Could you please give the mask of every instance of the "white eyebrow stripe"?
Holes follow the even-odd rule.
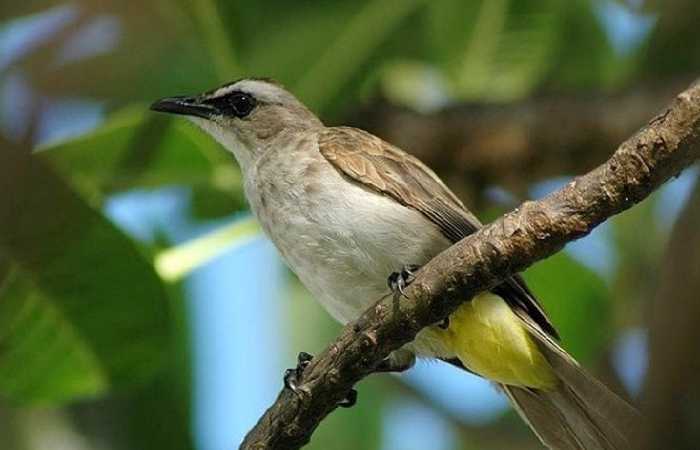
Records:
[[[234,92],[241,92],[253,96],[259,103],[276,104],[281,105],[296,101],[296,99],[277,85],[263,80],[253,79],[243,79],[221,87],[212,92],[205,97],[207,99],[214,99],[224,97]]]
[[[215,98],[225,96],[237,90],[234,83],[234,85],[230,85],[222,87],[218,89],[212,94],[211,93],[210,98]]]

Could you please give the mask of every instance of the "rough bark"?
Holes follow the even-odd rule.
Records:
[[[356,382],[371,373],[380,361],[392,351],[411,341],[421,329],[444,319],[464,301],[496,285],[509,276],[558,251],[568,242],[583,237],[604,220],[628,208],[645,198],[663,183],[680,172],[699,156],[698,143],[700,128],[700,85],[694,85],[676,97],[672,105],[619,147],[607,162],[539,201],[528,202],[441,253],[423,268],[406,292],[408,298],[395,301],[389,297],[380,300],[357,320],[344,328],[338,338],[311,362],[300,379],[301,396],[285,388],[241,444],[241,449],[296,449],[306,444],[321,420],[334,409]]]

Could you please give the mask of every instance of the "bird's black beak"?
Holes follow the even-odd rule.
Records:
[[[150,108],[151,110],[161,112],[180,115],[200,117],[200,118],[209,119],[218,112],[214,106],[202,102],[196,97],[178,96],[180,97],[172,97],[161,99],[152,104]]]

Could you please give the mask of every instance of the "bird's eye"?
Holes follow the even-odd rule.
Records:
[[[228,98],[228,103],[233,113],[236,117],[243,118],[247,116],[252,112],[256,105],[255,99],[251,96],[247,94],[243,93],[234,93]]]

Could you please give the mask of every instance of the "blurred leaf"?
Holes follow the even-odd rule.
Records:
[[[612,81],[616,81],[616,72],[621,69],[619,58],[615,55],[607,34],[595,12],[595,3],[588,0],[571,0],[560,9],[561,19],[558,24],[558,33],[555,41],[556,46],[550,60],[552,70],[548,74],[551,80],[551,84],[557,87],[598,89],[609,86]]]
[[[487,1],[483,0],[475,2],[436,2],[431,9],[433,13],[431,25],[438,42],[443,53],[452,53],[444,59],[455,82],[460,97],[473,98],[474,94],[487,95],[486,85],[492,74],[491,64],[503,33],[507,16],[508,0],[499,0]],[[453,27],[441,33],[440,29],[446,29],[442,23],[452,23]],[[463,44],[455,45],[452,39]],[[470,36],[464,40],[464,35]],[[451,32],[448,38],[447,33]]]
[[[311,295],[298,278],[289,271],[286,290],[289,300],[280,304],[285,308],[284,316],[289,318],[289,337],[288,341],[292,347],[289,352],[293,355],[302,350],[312,352],[320,351],[338,335],[341,327]]]
[[[265,36],[265,40],[247,39],[248,46],[245,55],[245,64],[251,75],[272,77],[286,84],[291,88],[305,75],[336,35],[338,31],[358,7],[355,3],[346,3],[333,5],[329,2],[314,2],[313,8],[292,7],[288,2],[286,7],[271,9],[277,13],[275,20],[265,20],[265,17],[257,17],[263,12],[254,3],[245,2],[236,4],[236,13],[232,13],[231,21],[236,20],[231,32],[241,32],[252,27],[257,28],[247,32]],[[303,95],[298,95],[304,101],[310,101]]]
[[[501,36],[498,52],[493,61],[494,66],[490,88],[494,93],[494,99],[502,101],[520,99],[532,93],[543,82],[545,77],[553,66],[553,54],[559,41],[558,36],[562,6],[561,2],[549,0],[534,2],[534,8],[530,2],[511,2],[512,6],[507,21],[507,32]]]
[[[561,336],[563,346],[578,359],[582,362],[591,362],[602,352],[611,336],[612,330],[610,295],[604,281],[595,273],[576,261],[563,251],[531,267],[524,275],[530,287],[544,307]]]
[[[181,284],[168,285],[170,304],[170,315],[173,331],[169,346],[164,350],[165,356],[164,369],[149,383],[133,393],[129,418],[131,448],[181,450],[195,449],[192,426],[191,389],[191,365],[190,331],[188,327],[186,299]]]
[[[40,292],[28,279],[15,272],[0,292],[0,378],[0,395],[18,403],[58,403],[79,397],[94,396],[105,391],[109,384],[108,377],[89,343],[62,310],[56,300]]]
[[[41,149],[39,155],[66,174],[70,174],[70,179],[82,193],[92,199],[99,199],[105,194],[134,187],[157,186],[172,184],[186,184],[211,186],[225,192],[236,198],[235,204],[241,205],[242,189],[240,174],[232,159],[215,141],[185,120],[172,120],[164,116],[148,112],[144,106],[134,106],[115,113],[98,129],[75,139],[51,144]]]
[[[180,245],[164,251],[157,255],[155,259],[155,266],[157,271],[163,279],[171,282],[181,279],[197,268],[207,263],[218,256],[239,246],[244,245],[254,238],[260,235],[260,229],[254,218],[250,217],[238,221]]]
[[[659,201],[659,193],[654,193],[648,198],[629,210],[613,218],[611,222],[612,226],[613,244],[619,257],[613,283],[618,317],[623,321],[622,325],[637,324],[642,319],[643,308],[639,307],[650,302],[657,288],[659,264],[668,235],[660,229],[656,216],[655,204]]]
[[[197,27],[205,42],[207,48],[211,55],[211,59],[215,66],[219,82],[223,83],[244,75],[241,67],[236,63],[232,36],[225,30],[222,16],[219,10],[218,3],[214,0],[194,0],[181,5],[187,10],[193,13]]]
[[[383,412],[390,398],[390,392],[378,377],[389,376],[385,374],[374,377],[370,377],[364,380],[357,386],[358,392],[358,402],[353,408],[338,410],[322,421],[312,438],[311,442],[307,448],[311,450],[324,450],[328,449],[339,450],[379,450],[381,446]]]
[[[646,1],[649,6],[649,10],[658,17],[658,21],[644,51],[643,70],[650,76],[657,79],[665,79],[679,75],[684,76],[688,74],[695,77],[700,68],[700,43],[697,38],[697,25],[700,20],[700,8],[695,0],[668,0],[660,1]]]
[[[11,265],[8,259],[3,255],[0,249],[0,292],[3,288],[5,283],[9,281],[10,277],[11,269]]]
[[[50,97],[88,97],[111,100],[110,105],[120,107],[134,101],[149,101],[156,98],[211,86],[219,81],[204,39],[187,15],[169,1],[140,2],[136,0],[77,0],[75,8],[80,14],[80,21],[61,32],[61,36],[71,35],[69,40],[45,39],[39,51],[30,51],[22,56],[22,62],[15,66],[37,91]],[[79,43],[81,49],[89,48],[85,41],[95,39],[94,49],[98,52],[78,58],[65,60],[66,49]],[[111,21],[115,47],[105,46],[104,37],[93,25],[106,20]]]
[[[20,2],[3,2],[0,21],[4,21],[8,19],[14,19],[19,17],[42,12],[52,7],[63,5],[64,2],[57,0],[27,0]]]
[[[655,266],[662,254],[666,236],[659,229],[655,206],[659,198],[659,193],[654,193],[650,197],[629,210],[612,219],[614,242],[623,259],[620,264],[627,265],[635,265],[642,264]]]
[[[559,3],[552,1],[523,1],[515,2],[506,0],[465,2],[454,0],[432,2],[427,20],[430,39],[434,48],[434,57],[452,79],[455,96],[461,99],[514,100],[530,93],[542,80],[552,63],[551,56],[557,42],[557,33],[561,19]]]
[[[465,2],[454,0],[446,0],[431,3],[427,18],[428,38],[433,48],[432,57],[452,80],[456,97],[461,99],[514,100],[531,93],[551,78],[557,86],[591,87],[609,84],[624,67],[614,53],[606,35],[594,11],[595,5],[586,0],[576,0],[565,3],[552,0],[540,1],[525,0],[513,1],[506,0]]]
[[[186,300],[181,284],[167,285],[168,295],[170,299],[169,317],[172,325],[172,338],[162,350],[163,356],[163,367],[153,379],[126,392],[111,393],[97,400],[83,401],[71,404],[69,409],[71,421],[75,426],[75,433],[91,444],[88,448],[99,448],[101,444],[106,442],[112,450],[145,449],[191,450],[195,448],[194,444],[191,411],[191,369],[190,332],[187,327],[186,312]]]
[[[366,3],[347,23],[342,30],[336,32],[336,36],[298,83],[295,90],[297,94],[315,108],[322,109],[326,104],[350,78],[351,74],[356,73],[371,54],[392,32],[407,16],[423,4],[423,0],[408,0],[396,1],[374,0]]]
[[[41,292],[31,300],[35,306],[24,313],[50,305],[53,311],[43,312],[45,319],[29,318],[36,330],[28,329],[23,342],[13,341],[16,346],[3,348],[4,354],[20,351],[40,360],[44,355],[46,336],[58,335],[61,331],[43,328],[48,318],[59,324],[58,316],[72,325],[74,335],[91,348],[110,385],[119,386],[145,381],[161,366],[161,352],[168,335],[167,298],[160,280],[149,263],[128,238],[96,211],[90,208],[41,161],[6,144],[0,154],[0,249]],[[93,373],[88,384],[96,392],[101,386],[101,381]],[[4,323],[6,333],[18,336],[11,329],[19,318]],[[32,350],[13,350],[22,345],[30,345]],[[51,398],[66,397],[58,392],[53,392]],[[30,366],[42,363],[25,361]],[[30,400],[30,393],[22,400]]]
[[[191,199],[191,213],[193,217],[198,220],[206,220],[219,219],[230,215],[236,212],[247,209],[247,202],[240,187],[235,193],[230,191],[206,184],[198,184],[193,187]]]
[[[416,37],[416,26],[409,26],[410,19],[419,13],[425,0],[393,1],[364,0],[357,2],[322,2],[304,1],[292,3],[274,0],[267,2],[265,10],[250,2],[219,2],[234,40],[241,43],[243,64],[251,75],[270,76],[284,83],[314,110],[327,117],[347,108],[346,98],[357,95],[366,83],[376,77],[383,59],[397,53],[417,53],[405,45],[389,47],[391,41],[406,42],[406,37]],[[265,36],[265,39],[254,39],[250,36]]]
[[[444,0],[430,3],[425,17],[427,31],[427,38],[431,45],[432,55],[435,61],[448,65],[459,63],[464,51],[470,44],[474,37],[474,25],[486,3],[482,0],[467,2],[459,0]],[[503,2],[495,2],[495,7],[499,8]]]

